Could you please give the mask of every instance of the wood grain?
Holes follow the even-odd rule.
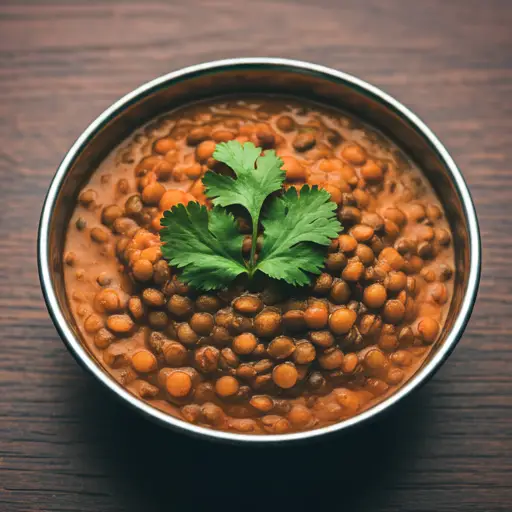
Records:
[[[186,2],[90,1],[18,2],[0,1],[0,511],[70,511],[206,510],[236,500],[236,509],[285,503],[288,509],[380,511],[509,511],[512,503],[512,298],[512,202],[510,198],[512,186],[512,3],[507,0],[425,0],[419,3],[405,0],[259,0],[190,0]],[[82,372],[65,349],[47,315],[39,288],[35,258],[36,226],[45,191],[63,154],[88,123],[115,99],[148,79],[185,65],[225,57],[262,55],[300,58],[339,68],[368,80],[390,92],[423,117],[446,144],[460,166],[475,198],[483,235],[484,267],[478,302],[465,335],[458,348],[434,379],[392,414],[363,430],[318,444],[270,450],[220,446],[192,440],[151,425],[105,395],[93,379]]]

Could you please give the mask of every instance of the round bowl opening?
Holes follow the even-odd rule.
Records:
[[[76,359],[118,397],[149,418],[161,424],[193,434],[214,439],[255,443],[300,440],[308,439],[343,430],[372,419],[395,404],[431,377],[451,352],[460,338],[469,319],[476,297],[480,272],[480,241],[477,220],[471,197],[463,178],[449,154],[437,138],[417,116],[394,99],[377,88],[345,73],[303,62],[280,59],[259,58],[218,61],[182,69],[151,81],[125,96],[100,115],[82,134],[67,154],[59,167],[50,187],[43,209],[39,228],[38,259],[41,284],[49,312],[63,340]],[[164,413],[131,394],[106,373],[92,357],[82,343],[76,326],[67,306],[62,268],[62,256],[65,232],[79,190],[90,174],[109,152],[134,130],[153,118],[185,104],[228,94],[274,94],[299,97],[344,110],[381,131],[400,147],[420,168],[432,184],[445,209],[454,237],[455,259],[455,286],[452,302],[442,335],[423,365],[411,379],[388,398],[358,415],[327,427],[291,434],[261,436],[217,431],[191,424]]]

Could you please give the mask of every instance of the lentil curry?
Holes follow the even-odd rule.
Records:
[[[454,259],[449,227],[438,199],[420,171],[387,138],[342,113],[291,98],[249,98],[200,103],[173,112],[144,127],[121,145],[96,170],[80,194],[68,228],[64,257],[66,290],[70,307],[86,346],[102,366],[129,391],[155,407],[194,424],[241,433],[274,434],[313,429],[344,420],[378,403],[405,383],[420,366],[440,334],[452,296]],[[223,291],[203,293],[180,281],[180,272],[163,260],[159,236],[161,213],[178,204],[193,201],[209,205],[201,178],[208,169],[224,172],[212,155],[218,143],[231,140],[250,141],[264,149],[276,149],[286,172],[285,188],[307,184],[326,189],[335,203],[343,230],[325,251],[324,271],[311,279],[311,285],[299,288],[280,286],[268,279],[245,290],[236,281]],[[251,247],[250,225],[240,216],[239,231],[247,236],[242,249],[247,254]]]

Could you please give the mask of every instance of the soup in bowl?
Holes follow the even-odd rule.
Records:
[[[458,321],[461,334],[461,309],[468,297],[473,297],[477,287],[461,271],[472,272],[479,255],[470,253],[472,231],[461,232],[433,185],[449,178],[451,187],[460,186],[446,174],[432,174],[432,162],[413,144],[410,149],[394,141],[393,133],[368,119],[367,108],[355,102],[328,107],[317,98],[284,95],[278,86],[275,91],[246,92],[187,101],[166,110],[162,105],[147,121],[109,148],[105,143],[102,157],[92,156],[66,205],[68,210],[57,257],[61,282],[61,297],[76,341],[105,379],[156,417],[193,431],[212,432],[225,438],[297,438],[355,423],[414,386],[414,381],[437,356],[443,359],[448,352],[447,335]],[[130,109],[124,106],[123,113],[129,119]]]

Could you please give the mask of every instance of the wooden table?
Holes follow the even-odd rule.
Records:
[[[189,0],[185,2],[128,1],[22,2],[2,1],[0,15],[0,511],[120,511],[245,509],[253,505],[270,510],[272,503],[284,503],[284,510],[329,510],[374,511],[508,511],[512,509],[512,169],[512,2],[505,0],[315,0]],[[463,171],[475,199],[483,235],[484,266],[479,298],[468,329],[454,354],[427,386],[386,418],[357,432],[321,443],[288,449],[247,449],[198,442],[157,427],[137,417],[108,396],[77,365],[62,344],[48,316],[40,292],[36,267],[36,229],[43,198],[59,161],[81,131],[110,103],[144,81],[185,65],[225,57],[262,55],[283,56],[314,61],[353,73],[385,89],[416,111],[444,141]]]

